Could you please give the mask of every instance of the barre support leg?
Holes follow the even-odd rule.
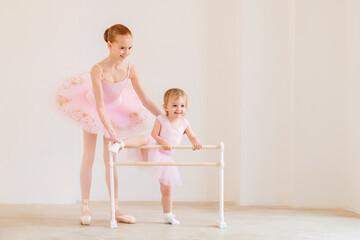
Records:
[[[221,141],[220,146],[220,187],[219,195],[220,193],[219,208],[219,212],[220,218],[218,221],[218,227],[223,229],[226,228],[227,228],[227,226],[224,220],[224,164],[224,145]]]
[[[112,229],[117,228],[117,222],[115,218],[115,205],[114,186],[114,173],[113,154],[114,154],[110,149],[109,151],[109,155],[110,173],[110,183],[111,207],[111,217],[110,226]],[[111,145],[111,140],[109,143],[109,149]]]

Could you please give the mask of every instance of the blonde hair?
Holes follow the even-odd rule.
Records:
[[[175,97],[175,100],[180,99],[178,98],[183,97],[185,101],[185,106],[187,109],[187,97],[186,93],[182,90],[178,88],[171,88],[166,91],[164,95],[164,101],[163,105],[164,109],[165,107],[168,103],[169,99]],[[168,115],[168,112],[166,112],[166,115]]]

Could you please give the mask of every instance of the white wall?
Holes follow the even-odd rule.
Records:
[[[345,129],[346,137],[344,142],[345,144],[346,155],[344,159],[346,160],[345,181],[344,187],[345,191],[344,195],[345,199],[344,207],[357,212],[360,213],[360,189],[359,184],[360,180],[360,176],[359,172],[360,168],[360,129],[359,125],[360,119],[360,110],[359,106],[360,98],[360,85],[359,81],[360,77],[360,48],[359,44],[360,40],[360,30],[359,25],[360,21],[360,17],[359,13],[360,9],[360,2],[356,0],[347,0],[347,33],[346,52],[347,56],[346,60],[346,78],[344,91],[345,95],[345,116],[346,120],[345,125]]]
[[[359,5],[357,1],[324,0],[312,1],[247,1],[242,1],[241,44],[242,81],[241,88],[241,164],[240,168],[241,178],[240,196],[237,201],[244,205],[286,205],[296,207],[347,208],[359,212],[359,188],[357,184],[359,179],[359,129],[357,125],[359,118],[358,104],[359,50],[359,21],[358,17]]]
[[[206,138],[211,142],[217,143],[221,141],[225,142],[225,199],[233,201],[238,192],[235,190],[239,184],[239,177],[240,141],[239,137],[240,129],[240,117],[239,104],[240,98],[239,89],[240,85],[239,68],[240,64],[239,51],[239,39],[240,26],[238,13],[239,9],[239,1],[235,0],[229,0],[227,1],[208,1],[207,7],[208,11],[207,32],[207,44],[206,61],[207,65],[206,74],[204,85],[206,89],[206,125],[207,133]],[[218,192],[219,180],[218,169],[214,168],[207,171],[207,184],[214,187],[208,193],[208,199],[212,201],[217,201],[219,197]],[[216,159],[219,153],[212,151],[208,151],[206,155],[206,159]]]
[[[292,78],[293,30],[293,2],[288,0],[265,1],[258,0],[256,1],[242,1],[241,12],[241,41],[241,136],[241,163],[240,170],[241,182],[239,203],[246,205],[288,205],[291,187],[292,119],[293,104],[292,100],[293,86]]]
[[[295,115],[294,120],[294,189],[293,202],[294,206],[317,207],[339,207],[342,203],[342,195],[343,181],[338,177],[344,174],[344,166],[343,162],[344,154],[344,82],[346,26],[346,4],[342,1],[325,1],[296,1],[295,24],[295,58],[294,79],[295,83],[294,102]]]

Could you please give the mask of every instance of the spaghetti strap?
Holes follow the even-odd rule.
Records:
[[[128,79],[130,75],[131,62],[129,62],[128,73],[127,74],[127,78],[125,79]]]
[[[104,73],[100,65],[96,63],[95,65],[100,69],[102,77],[103,80],[104,78]]]

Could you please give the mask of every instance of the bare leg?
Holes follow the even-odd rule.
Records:
[[[110,173],[109,158],[109,154],[108,147],[110,139],[108,139],[104,137],[104,157],[105,169],[106,183],[108,188],[109,194],[111,193],[110,188]],[[123,139],[125,146],[134,147],[144,145],[148,143],[149,139],[145,136],[137,136],[139,137],[134,137]],[[115,197],[117,200],[118,196],[118,183],[117,170],[115,166],[114,171],[114,191]],[[114,153],[113,158],[114,160],[116,156]]]
[[[137,137],[132,137],[124,139],[123,140],[125,144],[125,147],[135,147],[145,145],[149,143],[149,138],[145,136],[135,136]]]
[[[171,213],[172,211],[172,202],[171,187],[160,183],[160,189],[162,196],[161,200],[163,208],[163,212],[166,213]]]
[[[89,199],[92,177],[92,168],[94,160],[95,154],[96,141],[97,135],[93,134],[83,131],[83,144],[84,146],[83,151],[83,155],[80,173],[80,179],[82,199],[83,206],[81,212],[80,223],[84,225],[90,224],[91,220],[91,214],[90,203]]]
[[[171,186],[163,185],[165,184],[160,183],[160,188],[162,196],[162,200],[161,198],[163,208],[164,216],[164,223],[175,225],[180,224],[180,220],[179,222],[175,217],[172,212],[172,195]]]
[[[103,155],[105,167],[105,178],[108,189],[109,194],[109,196],[111,192],[110,189],[110,174],[109,157],[109,153],[108,148],[110,139],[104,137],[103,140],[103,147],[104,147],[103,151]],[[118,184],[117,169],[115,165],[114,170],[114,194],[116,200],[118,197]],[[113,158],[115,162],[115,160],[116,154],[113,154]]]
[[[135,223],[136,219],[134,217],[125,214],[120,211],[117,201],[118,195],[118,183],[117,170],[115,166],[114,171],[114,184],[115,206],[115,216],[117,220],[117,221],[125,223]],[[109,153],[108,148],[110,139],[108,139],[104,137],[104,157],[105,169],[106,183],[108,188],[109,194],[111,194],[110,183],[110,174],[109,157]],[[125,139],[123,139],[125,146],[131,146],[131,147],[144,145],[148,143],[149,141],[148,137],[142,136],[138,136],[140,137],[133,137]],[[113,158],[114,160],[116,156],[114,153]]]
[[[84,131],[83,132],[83,140],[84,146],[83,151],[83,155],[80,173],[80,179],[81,189],[82,199],[84,200],[88,200],[90,195],[90,191],[92,178],[92,168],[95,156],[96,140],[97,135]]]

